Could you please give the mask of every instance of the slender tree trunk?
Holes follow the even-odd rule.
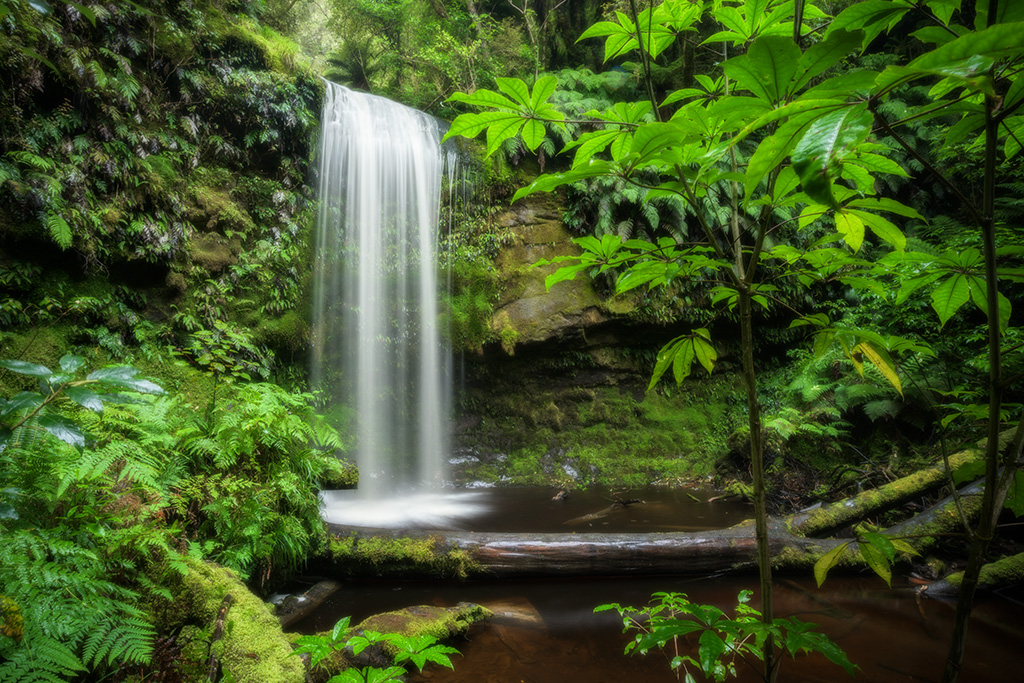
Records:
[[[988,301],[987,321],[988,331],[989,391],[988,436],[985,461],[985,486],[979,523],[972,533],[969,553],[958,599],[953,630],[942,683],[954,683],[958,679],[966,644],[968,622],[986,553],[994,535],[999,512],[1005,499],[1005,493],[1001,494],[1003,487],[999,486],[1000,470],[1000,445],[999,434],[1002,403],[1001,340],[996,263],[994,205],[998,121],[994,117],[995,104],[992,97],[985,96],[985,143],[984,191],[981,229],[985,260],[986,294]],[[990,19],[994,17],[997,3],[993,0],[989,3]]]
[[[740,316],[743,376],[747,399],[751,465],[754,491],[755,533],[760,583],[762,622],[769,624],[774,620],[771,554],[769,538],[764,471],[762,430],[756,384],[756,374],[754,364],[754,349],[751,293],[748,286],[740,286],[738,300]],[[775,681],[778,673],[774,640],[770,635],[763,645],[765,681]]]

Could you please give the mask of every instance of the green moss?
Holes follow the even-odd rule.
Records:
[[[682,391],[670,393],[655,391],[638,395],[624,386],[567,387],[545,386],[530,382],[512,390],[489,391],[483,420],[473,435],[477,445],[495,444],[493,448],[505,456],[504,460],[485,459],[459,473],[460,479],[490,481],[519,485],[577,486],[667,483],[704,478],[714,473],[716,465],[726,452],[725,437],[744,417],[741,411],[726,400],[735,378],[725,375],[685,383]]]
[[[463,578],[480,570],[466,552],[458,549],[446,549],[441,546],[439,539],[431,537],[414,538],[360,537],[352,536],[332,538],[329,544],[330,559],[336,570],[349,575],[403,575],[412,574],[421,576],[454,577]]]
[[[235,574],[228,569],[185,557],[183,561],[189,569],[174,589],[173,609],[160,615],[163,632],[180,632],[177,642],[181,644],[184,661],[183,668],[187,678],[205,677],[205,668],[211,652],[217,653],[225,675],[230,674],[237,683],[301,683],[305,680],[304,668],[300,659],[292,654],[292,648],[270,608],[248,590]],[[227,613],[224,632],[219,642],[211,643],[213,628],[223,601],[228,594],[233,598]]]
[[[1024,552],[1014,555],[1001,558],[993,562],[985,564],[982,568],[979,577],[979,588],[988,589],[1017,584],[1024,583]],[[946,581],[958,587],[962,584],[964,572],[957,572],[944,577]]]
[[[445,640],[458,635],[463,635],[473,624],[489,619],[492,615],[491,611],[484,607],[468,603],[461,603],[457,606],[448,608],[426,605],[416,606],[371,616],[359,624],[358,629],[375,631],[381,633],[399,633],[409,636],[430,636],[440,640]]]
[[[256,341],[265,345],[277,353],[299,353],[308,349],[311,344],[309,323],[295,311],[289,311],[276,318],[263,319],[252,326],[256,334]]]

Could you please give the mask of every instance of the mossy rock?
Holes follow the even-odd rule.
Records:
[[[182,672],[186,681],[205,681],[211,650],[218,655],[224,675],[230,674],[237,683],[304,683],[305,673],[301,659],[293,654],[292,648],[271,608],[250,592],[234,571],[184,556],[188,571],[172,589],[175,594],[171,609],[161,613],[160,629],[164,632],[180,632],[178,641],[182,649]],[[211,642],[214,626],[223,601],[229,594],[233,599],[227,612],[223,636],[216,642]]]
[[[204,234],[193,237],[190,244],[190,254],[193,261],[210,273],[218,273],[237,262],[236,251],[225,237],[215,234]]]

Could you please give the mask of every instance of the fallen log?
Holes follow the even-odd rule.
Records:
[[[340,528],[332,525],[331,531],[344,537],[366,538],[384,536],[431,540],[434,552],[441,556],[454,553],[464,556],[471,574],[501,577],[521,576],[639,575],[692,573],[707,574],[755,566],[756,548],[753,523],[746,522],[726,529],[694,532],[612,533],[548,533],[544,534],[413,531],[397,532],[393,530]],[[808,539],[790,533],[781,522],[775,521],[769,525],[769,541],[773,557],[804,560],[795,564],[806,565],[843,541],[831,539]]]
[[[919,497],[935,492],[949,481],[944,464],[939,464],[846,499],[790,515],[786,520],[790,529],[805,536],[826,536],[874,515],[895,508]],[[954,470],[980,459],[984,453],[978,449],[968,449],[949,456],[949,465]]]

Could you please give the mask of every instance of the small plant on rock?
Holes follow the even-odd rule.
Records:
[[[428,661],[454,669],[449,654],[458,654],[458,649],[438,643],[435,637],[428,635],[406,635],[398,633],[382,633],[363,630],[352,630],[349,616],[337,622],[332,632],[299,637],[295,655],[310,654],[310,664],[315,667],[336,652],[344,652],[356,657],[370,646],[379,645],[383,651],[392,656],[394,665],[386,667],[364,667],[352,666],[329,679],[327,683],[399,683],[405,671],[404,664],[411,661],[421,672]]]

